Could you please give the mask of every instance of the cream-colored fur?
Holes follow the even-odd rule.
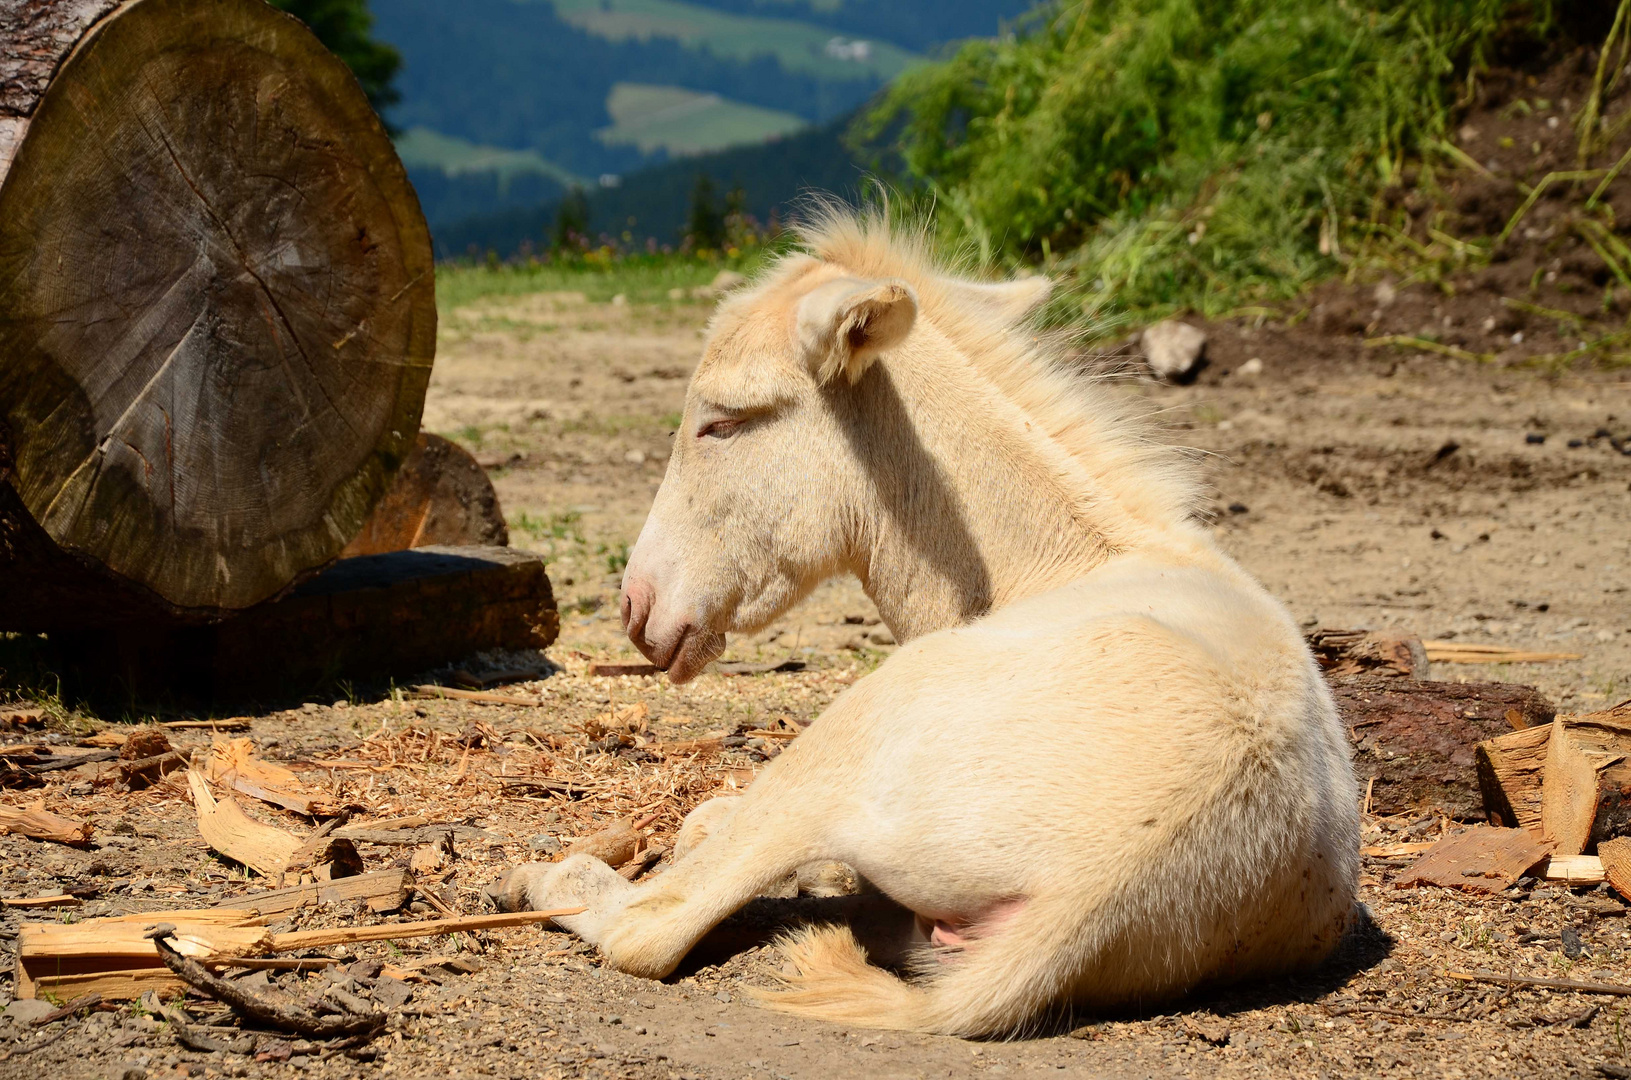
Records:
[[[846,930],[812,930],[788,947],[799,972],[769,1006],[851,1024],[972,1035],[1010,1033],[1063,1006],[1114,1006],[1168,999],[1204,982],[1276,975],[1315,964],[1338,942],[1353,904],[1357,867],[1356,787],[1332,700],[1288,613],[1189,520],[1196,487],[1186,458],[1155,441],[1097,385],[1058,369],[1023,317],[1047,292],[1037,279],[992,286],[957,280],[931,259],[919,238],[834,212],[806,235],[806,247],[727,300],[714,318],[668,471],[625,574],[624,616],[635,644],[680,682],[720,653],[726,634],[764,626],[831,574],[855,573],[904,647],[841,697],[731,805],[704,804],[681,837],[691,850],[669,871],[636,887],[591,858],[515,869],[496,889],[501,904],[538,907],[586,903],[586,913],[559,920],[627,972],[664,977],[704,933],[763,888],[813,860],[842,860],[921,918],[961,934],[911,981],[872,966]]]

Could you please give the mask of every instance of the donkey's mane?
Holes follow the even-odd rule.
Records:
[[[1140,411],[1127,395],[1112,395],[1103,384],[1109,375],[1086,370],[1066,357],[1063,339],[1022,325],[1010,325],[991,310],[959,299],[948,286],[948,278],[959,277],[960,269],[937,257],[926,227],[896,228],[880,213],[859,215],[847,207],[819,203],[797,231],[805,254],[866,278],[892,277],[904,280],[916,290],[921,315],[951,339],[989,381],[1082,465],[1100,489],[1127,512],[1151,525],[1168,525],[1191,517],[1201,498],[1201,484],[1194,454],[1165,440],[1148,411]]]

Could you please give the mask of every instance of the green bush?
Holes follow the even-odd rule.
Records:
[[[1130,319],[1186,307],[1209,314],[1290,296],[1337,267],[1376,190],[1398,179],[1404,161],[1442,139],[1456,99],[1498,36],[1542,33],[1550,19],[1549,0],[1063,0],[1043,8],[1015,38],[969,43],[948,61],[907,72],[851,133],[862,146],[894,145],[911,184],[933,199],[940,228],[990,261],[1043,261],[1067,280],[1061,301],[1099,318],[1101,332],[1113,331]]]

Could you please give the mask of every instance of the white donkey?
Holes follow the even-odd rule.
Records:
[[[1010,1033],[1063,1006],[1099,1008],[1167,1000],[1196,986],[1305,969],[1325,957],[1343,933],[1355,899],[1358,830],[1355,781],[1332,699],[1289,614],[1190,519],[1197,486],[1181,452],[1157,444],[1102,390],[1061,370],[1023,322],[1049,288],[1037,278],[990,286],[954,279],[932,261],[924,241],[871,220],[829,212],[792,254],[720,305],[691,386],[669,468],[625,573],[622,616],[634,644],[681,683],[722,653],[726,633],[763,628],[832,574],[855,573],[903,648],[841,696],[738,797],[707,802],[686,821],[673,869],[635,886],[590,856],[514,868],[491,892],[502,908],[588,907],[559,921],[627,973],[663,978],[710,929],[769,885],[812,860],[841,860],[915,914],[924,962],[910,979],[872,965],[847,928],[811,928],[783,945],[798,973],[764,999],[773,1009],[850,1024],[971,1036]]]

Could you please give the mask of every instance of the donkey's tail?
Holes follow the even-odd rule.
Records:
[[[1011,1034],[1034,1022],[1050,1009],[1065,1004],[1074,971],[1081,971],[1081,911],[1062,919],[1034,902],[997,932],[948,957],[922,981],[908,982],[868,962],[867,954],[847,927],[823,926],[805,929],[781,941],[781,949],[796,973],[779,975],[785,986],[756,994],[766,1007],[791,1014],[857,1026],[973,1037]]]

